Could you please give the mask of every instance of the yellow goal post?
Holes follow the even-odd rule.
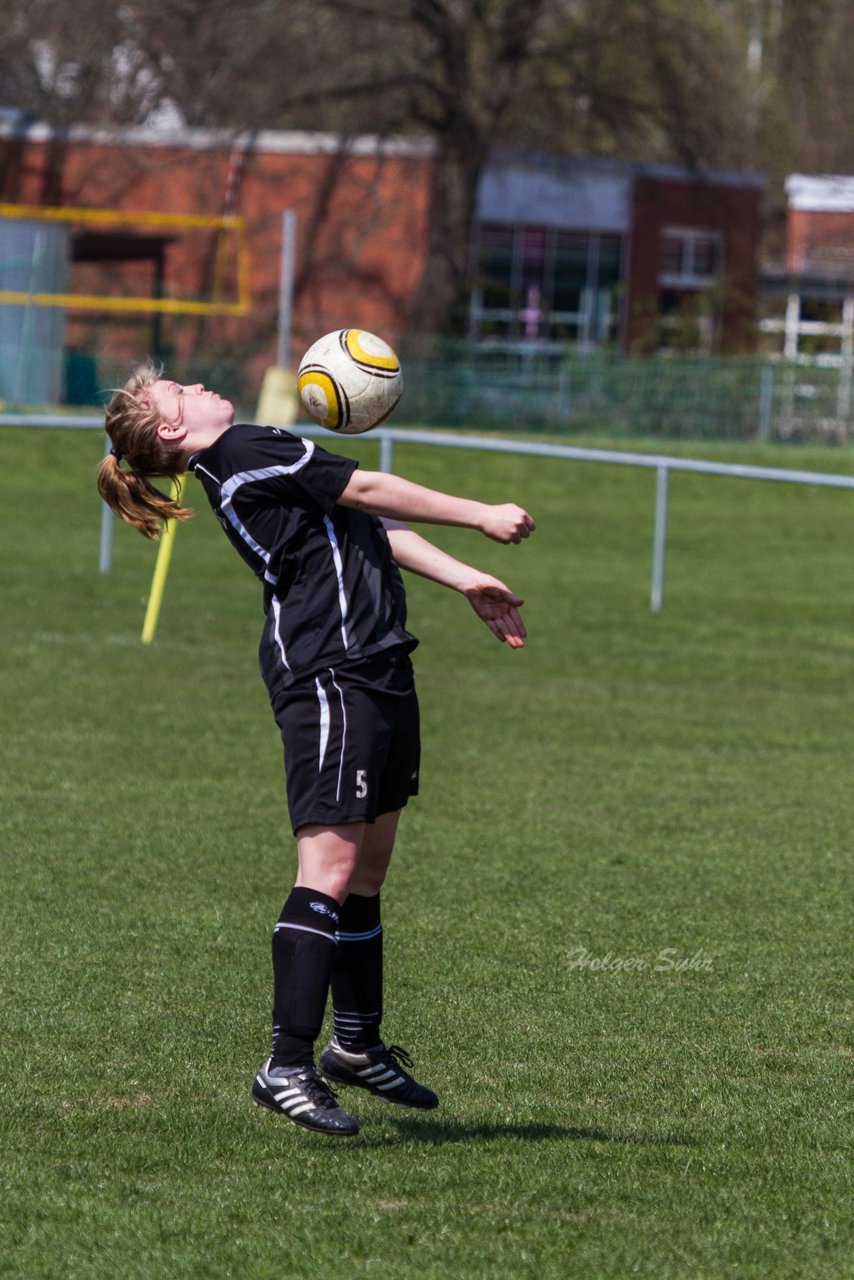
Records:
[[[0,304],[18,304],[86,310],[103,310],[127,313],[134,312],[171,314],[244,316],[250,311],[248,252],[245,219],[234,215],[215,216],[191,214],[170,214],[127,210],[31,205],[0,202],[0,218],[113,226],[131,226],[189,230],[211,230],[220,232],[220,248],[228,235],[234,236],[237,281],[236,300],[231,302],[89,294],[32,292],[0,289]]]

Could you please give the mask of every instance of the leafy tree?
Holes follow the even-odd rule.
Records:
[[[358,133],[427,135],[435,144],[427,268],[412,315],[428,333],[445,326],[466,283],[468,238],[479,178],[489,154],[501,145],[641,160],[676,160],[694,166],[743,165],[768,171],[776,183],[793,168],[849,170],[854,162],[851,74],[854,57],[854,12],[847,0],[135,0],[112,11],[99,0],[78,0],[72,8],[61,0],[9,0],[4,44],[0,52],[0,102],[60,125],[76,122],[144,122],[164,112],[187,124],[231,129],[288,128],[335,131],[343,138]]]

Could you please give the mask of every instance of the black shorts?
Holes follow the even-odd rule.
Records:
[[[271,693],[271,701],[284,746],[288,808],[294,833],[309,823],[327,826],[374,821],[377,816],[402,808],[417,791],[420,762],[419,709],[409,654],[398,649],[385,652],[359,663],[327,669],[287,689]]]

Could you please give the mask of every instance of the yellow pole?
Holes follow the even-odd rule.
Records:
[[[151,644],[154,639],[171,558],[178,521],[170,520],[165,523],[164,530],[160,540],[153,577],[142,630],[141,638],[142,644]],[[183,485],[183,477],[175,477],[173,495],[176,502],[180,501]]]

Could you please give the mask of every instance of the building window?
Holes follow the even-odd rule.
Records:
[[[623,238],[614,234],[560,231],[543,227],[482,224],[476,229],[473,258],[473,281],[469,309],[469,334],[477,340],[558,348],[569,343],[592,347],[614,342],[619,328],[618,287],[622,278]]]
[[[660,265],[658,277],[659,295],[659,321],[658,344],[660,349],[708,354],[714,349],[717,337],[718,319],[711,291],[720,281],[723,263],[723,239],[718,231],[691,228],[669,227],[662,231]]]
[[[659,313],[658,346],[660,350],[667,352],[694,353],[708,355],[714,350],[716,343],[716,318],[707,293],[673,289],[662,289],[659,294]]]
[[[659,285],[666,289],[680,288],[695,289],[708,288],[714,285],[720,277],[723,258],[723,242],[720,233],[714,231],[680,228],[665,228],[662,234],[661,263],[659,275]]]
[[[777,279],[767,286],[761,302],[760,331],[762,335],[762,349],[771,356],[832,367],[850,367],[854,358],[854,289],[846,288],[843,282],[808,279],[791,281],[791,291],[785,292]]]

